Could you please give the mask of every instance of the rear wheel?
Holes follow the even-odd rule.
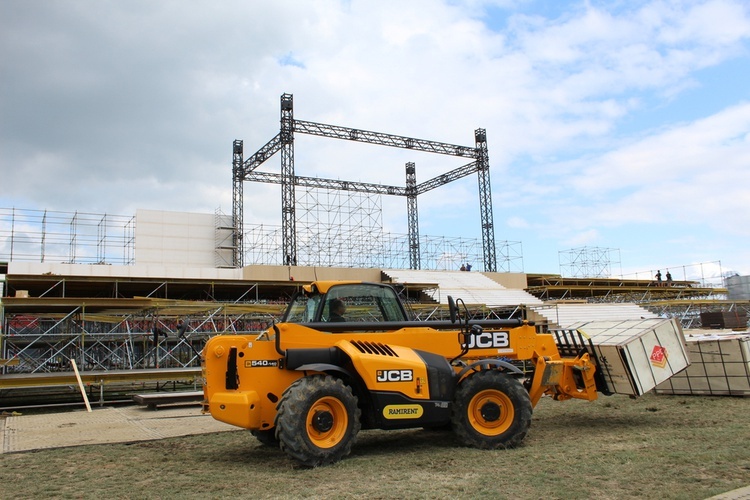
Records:
[[[493,370],[487,370],[472,374],[463,381],[457,389],[454,401],[451,418],[453,429],[461,442],[465,445],[483,449],[511,448],[519,445],[526,435],[531,423],[532,407],[528,394],[520,382],[501,372]]]
[[[360,411],[357,405],[357,399],[353,394],[351,388],[338,379],[323,374],[299,379],[286,390],[279,403],[275,424],[280,447],[284,452],[303,466],[313,467],[335,463],[345,456],[349,454],[361,427],[360,418]]]

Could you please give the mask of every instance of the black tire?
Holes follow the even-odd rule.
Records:
[[[251,433],[258,441],[264,445],[279,448],[279,441],[276,437],[276,428],[265,430],[252,430]]]
[[[284,393],[279,403],[275,421],[276,433],[282,451],[300,464],[306,467],[315,467],[335,463],[350,453],[352,447],[361,428],[360,411],[357,405],[358,401],[351,389],[340,380],[327,375],[315,375],[297,380]]]
[[[462,381],[456,391],[451,418],[453,429],[458,438],[464,445],[482,449],[512,448],[520,444],[526,435],[531,423],[532,407],[528,393],[519,381],[501,372],[494,370],[485,370],[471,375]]]

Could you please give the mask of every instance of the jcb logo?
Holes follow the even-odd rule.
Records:
[[[377,382],[398,382],[413,381],[413,370],[378,370],[376,376]]]
[[[469,344],[469,349],[498,348],[504,348],[509,347],[509,334],[505,331],[497,331],[495,332],[484,332],[478,335],[472,335]]]

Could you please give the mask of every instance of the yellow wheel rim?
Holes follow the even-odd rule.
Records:
[[[308,412],[306,420],[306,426],[308,437],[314,445],[320,448],[330,448],[335,446],[342,440],[346,433],[348,427],[349,417],[345,406],[339,399],[332,397],[323,397],[314,403]]]
[[[468,411],[469,423],[475,431],[487,436],[497,436],[507,431],[513,423],[515,411],[512,401],[505,393],[495,390],[485,390],[476,394],[471,400],[468,407]]]

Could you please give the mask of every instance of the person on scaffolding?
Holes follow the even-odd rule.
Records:
[[[153,342],[156,346],[159,342],[159,337],[161,336],[168,337],[168,333],[161,329],[155,324],[153,327],[152,331],[153,337]]]
[[[168,337],[168,333],[163,330],[157,326],[157,322],[155,319],[154,321],[152,329],[154,348],[154,367],[159,369],[159,337],[161,336]]]
[[[185,335],[187,331],[188,325],[182,318],[180,318],[177,323],[177,328],[178,338],[183,339],[185,339]]]

